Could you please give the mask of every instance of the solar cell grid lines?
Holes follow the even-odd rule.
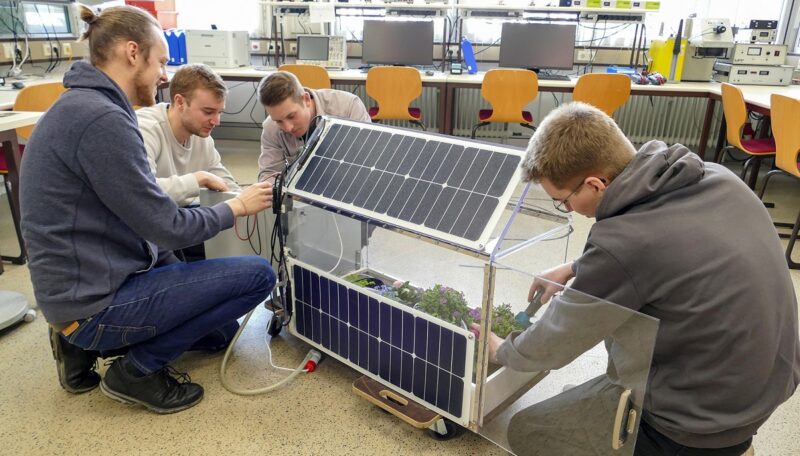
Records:
[[[470,247],[485,243],[515,184],[522,153],[515,149],[464,141],[381,126],[342,121],[336,119],[320,139],[307,164],[290,190],[305,196],[315,197],[378,220]]]
[[[292,267],[295,304],[293,322],[297,334],[363,371],[443,411],[459,421],[466,420],[466,402],[471,391],[470,381],[471,373],[467,361],[473,354],[466,330],[458,331],[433,321],[403,305],[374,297],[343,281],[335,280],[296,261]]]

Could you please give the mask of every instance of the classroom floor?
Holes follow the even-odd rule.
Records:
[[[351,392],[351,383],[361,374],[332,359],[325,360],[314,374],[300,376],[284,388],[270,394],[251,397],[236,396],[223,389],[219,379],[220,355],[187,354],[174,363],[176,369],[188,371],[194,380],[204,386],[206,394],[202,402],[190,410],[172,415],[160,416],[110,400],[98,390],[82,395],[72,395],[60,389],[47,337],[47,324],[40,315],[34,322],[22,324],[0,334],[0,362],[4,370],[0,378],[0,449],[7,455],[136,454],[196,455],[201,454],[400,454],[429,455],[502,454],[506,453],[477,434],[468,433],[452,441],[439,442],[371,405]],[[232,381],[243,387],[256,387],[277,381],[285,375],[268,367],[265,347],[268,310],[259,308],[237,344],[230,370]],[[756,455],[800,455],[800,394],[795,395],[778,409],[754,439]],[[256,179],[257,142],[226,141],[218,143],[224,162],[239,181],[248,184]],[[787,178],[774,178],[765,200],[775,202],[774,218],[793,222],[800,204],[800,184]],[[302,360],[309,347],[285,331],[271,343],[275,363],[292,368]],[[5,274],[0,275],[0,289],[19,292],[34,302],[28,267],[5,264]],[[13,228],[4,195],[0,201],[0,252],[17,252]],[[579,256],[592,221],[576,215],[574,239],[569,243],[568,258]],[[800,296],[800,271],[791,271],[795,289]]]

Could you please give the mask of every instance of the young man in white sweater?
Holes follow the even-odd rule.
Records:
[[[224,109],[227,89],[222,79],[204,64],[187,64],[178,70],[170,82],[171,103],[162,103],[138,110],[137,115],[151,169],[159,186],[175,201],[181,206],[191,205],[199,195],[200,187],[220,191],[241,190],[228,170],[222,165],[220,156],[209,133],[220,123],[220,116]]]

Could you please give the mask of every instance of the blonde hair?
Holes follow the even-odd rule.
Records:
[[[259,99],[262,105],[269,107],[278,105],[288,98],[292,98],[297,103],[301,103],[305,91],[298,79],[294,74],[284,71],[278,71],[266,77],[260,82],[258,90],[259,94]]]
[[[221,77],[217,74],[209,67],[203,64],[196,63],[184,65],[177,70],[170,82],[169,86],[172,99],[177,95],[182,95],[187,102],[191,101],[194,91],[198,89],[207,89],[221,99],[227,95],[227,88]]]
[[[562,106],[549,113],[541,123],[529,142],[522,165],[525,180],[536,182],[546,179],[558,188],[564,188],[576,178],[591,172],[602,172],[610,181],[617,177],[632,159],[636,151],[630,141],[626,138],[613,119],[597,108],[581,102],[573,102]]]
[[[87,6],[79,4],[81,19],[87,24],[87,28],[79,40],[89,40],[90,60],[95,66],[107,63],[110,59],[112,47],[119,41],[134,41],[139,45],[145,60],[149,57],[150,48],[154,43],[154,36],[152,30],[148,25],[154,26],[160,30],[160,25],[154,17],[141,8],[130,6],[117,6],[104,9],[100,14],[96,14]]]

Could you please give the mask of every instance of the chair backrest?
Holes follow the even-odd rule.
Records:
[[[409,113],[408,109],[412,101],[422,95],[422,81],[418,70],[410,67],[374,67],[369,70],[366,80],[366,94],[378,103],[378,112],[372,119],[379,120],[385,119],[416,120]]]
[[[630,96],[631,88],[631,80],[628,76],[621,74],[592,73],[590,74],[585,74],[578,79],[573,92],[572,100],[584,102],[596,107],[605,112],[608,116],[613,116],[614,112],[626,103]]]
[[[285,71],[295,75],[303,86],[312,89],[331,89],[331,83],[329,75],[326,69],[318,65],[300,64],[285,64],[278,67],[279,71]]]
[[[775,94],[771,96],[771,124],[776,146],[776,152],[775,165],[784,171],[800,178],[800,170],[797,163],[800,159],[800,129],[797,122],[800,117],[800,100],[782,95]]]
[[[522,69],[499,68],[489,70],[484,76],[481,88],[481,95],[492,107],[492,115],[484,121],[491,122],[503,122],[528,123],[522,113],[526,105],[538,96],[538,77],[533,71]]]
[[[66,89],[61,82],[46,83],[30,85],[22,89],[17,95],[13,108],[14,111],[45,112],[50,108]],[[29,138],[33,130],[33,126],[16,128],[18,135],[24,138]]]
[[[721,89],[722,101],[726,124],[726,136],[728,143],[742,150],[741,137],[744,125],[748,118],[746,106],[742,92],[738,87],[728,83],[721,83]]]

